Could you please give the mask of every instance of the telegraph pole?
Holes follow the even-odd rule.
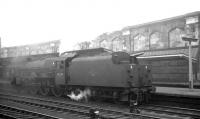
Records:
[[[189,42],[189,88],[192,89],[193,89],[193,73],[192,68],[193,70],[192,66],[192,62],[191,49],[191,44],[192,42],[196,42],[198,39],[186,37],[182,37],[182,40],[185,41]]]

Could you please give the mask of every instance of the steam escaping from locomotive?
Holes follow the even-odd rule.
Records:
[[[66,95],[72,99],[72,100],[79,101],[83,100],[88,101],[88,99],[91,95],[91,90],[87,88],[88,89],[82,90],[78,89],[74,91],[73,91],[68,95]]]

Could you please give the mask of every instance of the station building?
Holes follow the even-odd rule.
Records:
[[[0,77],[2,78],[7,77],[8,74],[9,76],[9,71],[4,71],[8,69],[4,67],[6,67],[10,64],[15,62],[19,63],[32,61],[44,58],[55,57],[59,56],[59,50],[60,42],[59,40],[55,40],[53,41],[45,42],[36,44],[24,45],[21,46],[5,47],[0,48],[1,53],[0,56]]]
[[[156,21],[137,25],[131,26],[126,27],[121,30],[110,33],[105,33],[101,35],[91,42],[91,47],[103,47],[115,51],[126,51],[132,54],[140,52],[144,52],[144,54],[139,57],[141,63],[148,64],[152,66],[152,70],[154,81],[153,83],[157,85],[164,85],[173,86],[171,85],[188,86],[188,52],[189,54],[188,47],[188,42],[183,41],[181,37],[184,35],[186,35],[192,38],[200,39],[200,11],[195,12],[166,19]],[[199,85],[200,77],[200,71],[199,73],[200,67],[200,40],[192,43],[192,49],[193,69],[195,85]]]
[[[25,45],[20,46],[6,47],[1,48],[1,58],[13,57],[26,56],[35,55],[44,54],[53,53],[57,53],[59,52],[59,48],[60,42],[59,40],[54,40],[56,41],[52,41],[35,44]]]

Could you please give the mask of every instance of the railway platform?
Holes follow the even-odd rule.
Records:
[[[157,94],[168,95],[182,97],[189,97],[200,98],[200,89],[196,89],[182,88],[168,87],[156,87],[156,92]]]

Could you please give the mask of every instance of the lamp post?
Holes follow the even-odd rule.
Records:
[[[189,88],[192,89],[193,89],[193,75],[192,66],[192,62],[191,49],[191,42],[196,42],[198,39],[186,37],[182,37],[182,40],[185,41],[189,42]]]

